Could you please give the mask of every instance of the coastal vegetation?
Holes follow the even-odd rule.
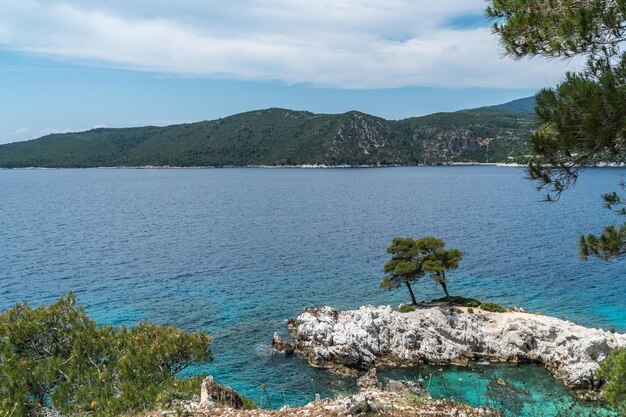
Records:
[[[626,415],[626,348],[620,348],[612,351],[610,356],[603,362],[600,368],[599,373],[607,382],[603,390],[603,394],[608,403]]]
[[[447,281],[446,272],[457,269],[464,253],[457,249],[444,249],[445,243],[438,238],[427,236],[416,240],[409,238],[396,237],[386,251],[393,257],[385,264],[383,270],[385,274],[380,285],[382,289],[395,289],[405,284],[411,297],[412,305],[416,305],[417,301],[410,283],[417,281],[426,274],[430,275],[432,279],[440,284],[449,302],[451,302],[447,287]]]
[[[595,160],[608,159],[622,163],[626,158],[626,52],[621,51],[626,37],[626,2],[599,0],[580,1],[572,0],[549,2],[530,0],[491,0],[486,12],[494,22],[493,31],[498,35],[507,54],[516,58],[539,56],[561,59],[583,57],[588,61],[581,71],[567,73],[564,80],[554,88],[545,88],[537,94],[535,111],[541,124],[530,140],[529,176],[538,182],[538,189],[547,190],[546,201],[553,201],[577,181],[580,171]],[[583,235],[580,240],[580,252],[583,259],[594,257],[607,260],[626,257],[626,223],[619,225],[606,227],[600,235]],[[626,198],[617,191],[603,195],[606,207],[622,216],[626,215]]]
[[[262,165],[267,166],[316,165],[338,166],[442,164],[456,162],[510,162],[509,156],[526,154],[525,143],[530,131],[537,126],[535,117],[530,110],[531,99],[503,105],[466,110],[453,113],[440,113],[394,121],[354,111],[342,114],[318,114],[274,108],[244,113],[216,120],[162,127],[153,126],[121,129],[101,128],[79,133],[56,134],[25,142],[19,142],[0,146],[0,168],[42,167],[64,167],[173,166],[210,166],[214,167]]]
[[[464,253],[457,249],[444,249],[445,244],[442,240],[432,237],[425,237],[415,241],[420,254],[417,260],[417,262],[423,272],[429,273],[432,279],[440,284],[447,298],[450,303],[450,296],[447,287],[447,283],[446,272],[457,269]]]
[[[387,249],[387,253],[392,254],[392,259],[385,264],[383,269],[385,274],[381,283],[380,287],[384,289],[390,289],[397,288],[405,283],[411,297],[412,305],[416,305],[417,301],[411,286],[411,282],[414,282],[423,276],[424,274],[415,261],[415,258],[418,254],[418,249],[415,240],[411,238],[405,238],[397,237],[393,239],[392,243]]]
[[[436,302],[440,302],[447,301],[452,304],[461,306],[468,307],[468,311],[473,308],[480,308],[483,310],[491,312],[506,312],[510,309],[493,302],[486,302],[477,300],[472,298],[468,298],[460,296],[451,296],[433,300],[431,301]]]
[[[18,304],[0,315],[0,416],[16,417],[45,415],[50,412],[72,415],[106,416],[127,414],[169,405],[175,400],[189,399],[199,391],[201,377],[182,379],[177,375],[188,367],[211,359],[211,338],[202,332],[189,333],[173,327],[146,323],[141,323],[132,328],[97,325],[76,302],[74,294],[70,293],[48,307],[31,308],[27,303]]]

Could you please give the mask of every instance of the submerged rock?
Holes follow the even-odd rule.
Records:
[[[294,349],[291,343],[287,342],[284,342],[281,337],[278,333],[274,333],[271,344],[272,348],[278,351],[283,352],[287,354],[292,354],[294,353]]]
[[[379,365],[396,366],[412,366],[419,363],[467,365],[471,361],[512,362],[535,362],[544,364],[551,373],[571,387],[585,389],[596,389],[602,384],[595,372],[613,348],[626,346],[626,335],[580,326],[565,320],[517,311],[502,313],[489,312],[476,308],[474,314],[468,314],[465,308],[451,308],[443,303],[417,307],[413,312],[401,313],[388,307],[364,306],[357,310],[340,312],[330,307],[307,308],[297,319],[288,322],[293,341],[273,344],[277,350],[296,351],[305,355],[312,366],[336,369],[365,371]]]

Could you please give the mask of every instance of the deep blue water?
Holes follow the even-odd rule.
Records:
[[[200,370],[268,405],[297,404],[312,400],[316,392],[331,396],[335,390],[351,390],[353,382],[309,367],[303,359],[272,354],[267,346],[274,331],[284,332],[284,320],[296,316],[303,307],[320,304],[352,309],[364,304],[398,304],[408,299],[404,291],[384,292],[378,288],[389,242],[395,236],[435,235],[466,253],[460,268],[449,276],[450,292],[564,317],[585,325],[626,331],[626,262],[581,262],[577,255],[577,239],[584,232],[599,232],[602,226],[621,220],[602,207],[600,193],[616,190],[622,170],[590,168],[557,204],[544,204],[522,169],[494,167],[413,167],[374,169],[252,169],[160,170],[95,169],[91,170],[0,170],[0,310],[26,299],[32,304],[48,303],[72,289],[98,322],[131,325],[141,320],[172,324],[191,330],[203,329],[214,336],[214,361]],[[540,377],[557,386],[540,367],[524,373],[509,366],[510,377],[522,384],[526,374],[533,383]],[[432,282],[425,280],[416,287],[417,296],[426,300],[443,295]],[[455,380],[457,372],[450,367],[442,373]],[[266,393],[258,389],[267,383]],[[415,369],[414,376],[426,371]]]

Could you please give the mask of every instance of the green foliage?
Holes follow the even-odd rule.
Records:
[[[258,406],[253,400],[246,396],[243,396],[241,397],[244,404],[243,408],[247,410],[254,410],[259,408]]]
[[[391,289],[398,288],[402,283],[406,285],[411,297],[412,303],[416,305],[416,300],[410,284],[424,275],[415,260],[418,250],[416,243],[412,238],[405,238],[397,237],[393,239],[392,243],[387,249],[387,253],[391,254],[392,258],[385,264],[383,270],[385,274],[381,283],[380,287],[384,289]]]
[[[331,165],[388,165],[469,161],[490,162],[506,161],[512,150],[523,147],[527,133],[536,126],[534,114],[502,108],[492,107],[453,113],[444,113],[396,121],[390,121],[357,112],[334,115],[325,115],[279,109],[270,109],[244,113],[218,120],[163,127],[146,127],[122,129],[96,129],[80,133],[55,134],[31,141],[0,145],[0,167],[88,167],[111,166],[223,166],[320,164]],[[482,144],[485,138],[491,138],[488,146]]]
[[[485,311],[502,313],[508,311],[508,309],[496,303],[490,302],[483,302],[480,304],[480,308]]]
[[[603,389],[603,393],[604,397],[608,403],[626,415],[626,348],[622,348],[613,350],[608,358],[603,361],[598,374],[606,380],[606,384]]]
[[[432,300],[432,302],[441,302],[448,301],[453,304],[468,307],[480,307],[481,303],[480,301],[472,298],[468,298],[460,296],[450,296],[449,298],[445,297],[437,299]]]
[[[404,305],[400,307],[399,310],[400,313],[407,313],[415,311],[415,306],[412,306]]]
[[[565,79],[555,88],[544,89],[536,95],[536,113],[542,126],[533,135],[530,141],[532,157],[529,163],[529,176],[538,182],[538,188],[548,190],[546,201],[553,201],[576,182],[581,169],[598,161],[624,162],[626,157],[626,54],[620,50],[626,39],[626,1],[589,0],[583,2],[576,0],[549,1],[527,0],[491,0],[486,14],[494,20],[494,32],[498,34],[507,53],[517,58],[538,55],[560,58],[569,58],[579,55],[587,57],[587,67],[579,72],[566,74]],[[590,235],[581,237],[580,248],[582,258],[595,257],[607,260],[626,256],[626,226],[608,226],[600,236]],[[625,198],[614,192],[603,196],[607,207],[622,215],[626,215]]]
[[[447,283],[446,272],[457,269],[464,253],[457,249],[444,249],[445,244],[442,240],[432,237],[425,237],[416,241],[416,244],[419,249],[420,256],[418,262],[421,270],[425,273],[429,273],[433,280],[440,283],[448,299]]]
[[[395,237],[391,246],[387,248],[387,252],[392,254],[392,259],[385,264],[383,269],[385,274],[380,285],[382,289],[393,289],[405,284],[410,292],[412,303],[417,304],[410,284],[429,272],[432,279],[439,282],[448,296],[446,284],[447,285],[446,272],[457,268],[463,256],[462,252],[457,249],[444,249],[445,243],[437,238],[428,236],[418,239]]]
[[[427,393],[421,394],[417,394],[409,390],[405,390],[402,394],[404,405],[414,407],[420,407],[424,405],[428,402],[430,398]]]
[[[581,236],[580,241],[580,254],[582,258],[586,260],[590,257],[595,257],[607,260],[615,258],[620,258],[626,256],[626,222],[620,228],[613,225],[606,227],[600,236],[596,236],[592,234],[585,236]]]
[[[460,296],[451,296],[432,300],[432,302],[440,302],[449,301],[451,304],[458,305],[470,308],[479,307],[485,311],[496,312],[507,312],[508,309],[496,303],[490,302],[482,302],[478,300],[472,298],[468,298]]]
[[[190,365],[211,360],[210,338],[202,333],[188,333],[172,327],[142,323],[131,329],[121,327],[99,326],[85,314],[84,309],[77,304],[72,293],[48,307],[31,308],[27,303],[19,304],[0,315],[0,414],[7,413],[15,417],[36,415],[45,407],[51,407],[65,414],[90,414],[96,416],[107,416],[142,410],[159,402],[189,394],[194,381],[183,382],[175,376]]]
[[[591,235],[581,236],[580,243],[580,252],[581,258],[585,260],[590,257],[594,257],[606,260],[610,260],[614,258],[621,258],[626,256],[626,223],[618,227],[612,225],[605,228],[600,236]],[[626,216],[626,199],[622,196],[615,192],[602,195],[605,202],[605,207],[621,216]],[[626,187],[626,184],[622,178],[620,185],[623,191]]]
[[[200,388],[205,376],[194,376],[183,379],[172,378],[163,383],[159,393],[156,397],[154,406],[165,408],[171,407],[176,401],[187,400],[192,399],[200,394]]]
[[[623,23],[626,19],[626,3],[622,0],[613,1],[601,0],[563,0],[555,1],[533,0],[491,0],[486,13],[494,21],[493,30],[498,34],[507,53],[518,58],[537,55],[560,58],[568,58],[578,55],[597,54],[613,50],[626,39],[626,27]]]
[[[387,253],[392,255],[392,259],[385,263],[383,270],[385,274],[380,286],[386,289],[397,288],[404,283],[414,281],[423,275],[414,261],[414,258],[417,254],[417,248],[414,240],[410,238],[405,238],[397,237],[393,239],[392,243],[387,249]]]

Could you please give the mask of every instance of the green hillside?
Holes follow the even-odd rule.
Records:
[[[0,167],[8,168],[25,167],[85,167],[116,166],[210,166],[289,165],[319,164],[328,165],[394,165],[435,164],[455,162],[506,162],[513,151],[519,153],[536,121],[532,113],[508,108],[486,107],[452,113],[441,113],[396,121],[391,121],[354,111],[338,115],[318,114],[274,108],[244,113],[217,120],[163,127],[147,127],[116,129],[103,128],[77,133],[56,134],[29,141],[0,145]]]

